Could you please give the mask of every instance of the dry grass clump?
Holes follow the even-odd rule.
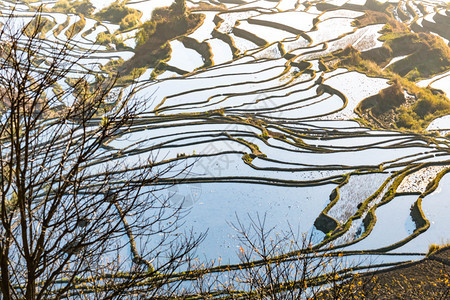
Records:
[[[429,256],[439,250],[450,247],[450,241],[446,241],[448,242],[440,244],[436,244],[434,243],[429,245],[427,256]]]

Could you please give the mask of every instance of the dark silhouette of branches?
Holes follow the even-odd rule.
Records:
[[[250,223],[245,223],[239,218],[232,225],[236,231],[239,245],[239,263],[232,265],[206,266],[192,273],[194,279],[190,279],[192,286],[188,296],[194,299],[336,299],[344,299],[354,293],[354,289],[350,290],[344,288],[343,283],[356,282],[360,277],[359,273],[378,267],[357,259],[343,252],[334,250],[332,246],[317,248],[312,234],[308,235],[289,227],[288,231],[281,231],[277,228],[267,226],[266,216],[257,215],[253,217],[249,216]],[[358,288],[367,283],[361,281]]]
[[[89,57],[89,51],[76,47],[73,40],[50,43],[40,39],[40,24],[45,18],[38,12],[31,23],[19,25],[12,14],[2,27],[0,34],[0,185],[0,255],[1,293],[4,299],[58,299],[85,294],[91,298],[106,299],[135,294],[143,290],[148,296],[168,295],[177,289],[177,285],[169,282],[170,275],[177,271],[190,260],[190,254],[203,238],[187,231],[182,235],[174,235],[185,213],[180,207],[174,207],[167,197],[162,197],[158,191],[167,187],[162,182],[184,173],[189,166],[183,167],[174,175],[173,164],[154,165],[149,159],[139,159],[133,164],[118,150],[106,144],[126,131],[137,117],[142,101],[134,97],[133,88],[128,94],[115,87],[116,79],[83,68],[80,59]]]

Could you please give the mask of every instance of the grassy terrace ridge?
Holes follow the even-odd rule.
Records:
[[[85,17],[93,18],[100,21],[107,21],[121,26],[117,33],[102,32],[98,34],[96,43],[105,46],[109,49],[114,48],[118,50],[124,49],[131,50],[124,43],[121,37],[116,34],[136,28],[139,28],[136,36],[137,44],[133,58],[128,61],[121,59],[109,61],[102,69],[111,74],[120,73],[119,85],[129,82],[143,73],[149,67],[155,68],[155,75],[169,68],[165,63],[170,57],[171,50],[168,42],[178,37],[185,36],[197,29],[203,22],[205,15],[198,13],[192,13],[186,6],[185,0],[177,0],[169,7],[156,8],[153,12],[151,20],[141,24],[140,20],[142,13],[135,9],[127,7],[125,0],[117,0],[109,6],[94,14],[94,6],[87,0],[58,0],[52,8],[42,8],[47,12],[55,12],[69,14],[77,14],[81,16],[81,20],[75,23],[65,34],[68,38],[80,32],[85,24]],[[224,6],[214,6],[210,4],[201,3],[191,10],[225,10]],[[205,65],[211,65],[209,49],[200,44],[200,48],[205,59]],[[54,34],[59,34],[69,23],[69,18],[65,23],[60,25]],[[190,43],[186,38],[182,43]]]
[[[94,14],[95,8],[89,0],[59,0],[50,8],[44,5],[41,7],[29,6],[30,10],[35,10],[52,13],[75,14],[82,18],[66,31],[66,38],[71,38],[82,30],[86,24],[85,18],[91,18],[99,22],[94,27],[84,32],[83,35],[91,33],[103,21],[111,22],[120,26],[116,33],[112,33],[105,31],[100,33],[97,37],[96,43],[107,47],[108,50],[115,49],[120,50],[124,49],[131,50],[124,43],[121,37],[116,34],[129,31],[134,29],[141,25],[142,12],[126,6],[127,0],[116,0],[107,7]],[[68,15],[68,20],[63,24],[54,32],[56,36],[68,25],[69,19]],[[27,4],[36,1],[26,1]]]
[[[89,0],[58,0],[52,8],[43,7],[43,10],[47,12],[52,12],[68,14],[78,14],[78,15],[95,19],[99,21],[106,21],[120,25],[120,31],[130,30],[141,24],[140,20],[142,13],[135,9],[126,6],[127,0],[116,0],[107,7],[94,14],[95,8]]]
[[[169,7],[158,8],[153,11],[151,20],[144,23],[140,28],[136,35],[137,43],[135,54],[130,60],[125,62],[118,70],[122,76],[130,76],[134,70],[146,70],[142,68],[155,67],[154,73],[158,73],[164,70],[168,67],[165,63],[170,57],[171,50],[168,42],[173,39],[180,36],[184,36],[192,32],[200,26],[203,22],[204,18],[204,14],[192,14],[186,6],[185,0],[177,0]]]
[[[36,29],[37,28],[34,27],[39,26],[38,32],[39,31],[40,31],[40,35],[39,33],[40,38],[45,38],[46,33],[48,33],[56,24],[57,23],[53,21],[48,19],[49,18],[44,18],[40,16],[36,16],[30,21],[25,29],[24,33],[29,37],[31,36]]]
[[[412,33],[407,26],[397,21],[387,13],[369,10],[361,17],[357,18],[352,25],[362,27],[373,24],[384,24],[379,40],[383,42],[384,46],[361,52],[349,45],[344,50],[339,50],[328,56],[322,58],[322,64],[328,69],[343,67],[361,72],[369,76],[386,78],[390,80],[391,87],[383,90],[378,94],[362,101],[356,110],[363,120],[377,128],[403,129],[421,131],[425,129],[432,120],[443,115],[450,113],[450,101],[442,91],[426,87],[419,87],[414,83],[421,79],[429,78],[435,75],[443,73],[450,69],[450,47],[440,38],[430,33]],[[388,65],[394,57],[406,56],[403,59]]]
[[[43,10],[47,12],[53,12],[69,14],[69,13],[74,14],[81,14],[87,17],[87,16],[91,16],[95,9],[93,5],[91,4],[89,0],[58,0],[53,7],[49,8],[48,8],[44,6]]]

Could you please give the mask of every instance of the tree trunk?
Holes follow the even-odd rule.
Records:
[[[10,294],[9,274],[8,271],[8,261],[7,259],[8,255],[2,252],[0,254],[0,259],[1,279],[1,292],[0,299],[7,299],[7,300],[11,299]]]
[[[37,295],[36,294],[36,273],[35,262],[33,261],[28,261],[27,266],[27,279],[26,292],[25,299],[30,300],[35,300]]]

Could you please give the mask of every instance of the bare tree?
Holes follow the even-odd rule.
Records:
[[[202,238],[187,232],[176,236],[184,212],[178,207],[173,207],[167,198],[157,196],[157,191],[165,187],[170,172],[174,177],[173,165],[154,165],[150,159],[131,164],[126,160],[135,153],[125,153],[107,146],[108,142],[124,133],[135,120],[141,103],[131,93],[126,93],[115,87],[115,79],[81,69],[79,60],[88,57],[89,52],[75,48],[72,40],[52,44],[40,39],[40,25],[45,18],[38,13],[32,22],[20,27],[12,16],[3,24],[0,34],[0,186],[0,255],[1,293],[4,299],[58,299],[74,296],[105,299],[126,295],[130,297],[143,292],[150,297],[162,294],[167,295],[177,289],[177,283],[170,283],[170,275],[181,268]]]
[[[245,225],[239,218],[233,225],[237,233],[238,239],[241,245],[239,256],[242,264],[248,267],[238,269],[233,276],[234,287],[246,292],[247,296],[264,299],[295,299],[312,297],[318,292],[319,287],[327,283],[324,275],[330,273],[337,274],[333,268],[336,264],[329,247],[320,251],[313,248],[313,236],[295,231],[290,225],[288,231],[281,232],[272,227],[268,227],[266,223],[266,216],[257,215],[256,217],[249,217],[250,223]]]
[[[194,273],[197,277],[192,281],[193,288],[189,296],[193,299],[326,299],[357,299],[371,283],[371,276],[365,276],[363,281],[360,274],[378,268],[366,260],[352,257],[352,253],[346,253],[338,250],[329,245],[322,245],[313,239],[313,234],[307,235],[291,227],[286,231],[281,231],[274,227],[267,227],[266,218],[258,215],[254,217],[249,216],[250,223],[243,223],[239,218],[232,225],[236,231],[238,242],[240,246],[238,254],[240,260],[239,264],[229,265],[209,266]]]

